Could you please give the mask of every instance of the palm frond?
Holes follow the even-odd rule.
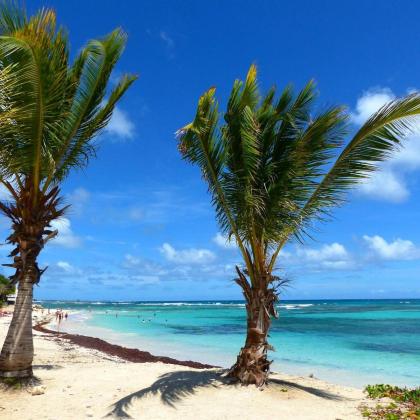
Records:
[[[68,36],[64,28],[56,28],[56,14],[50,9],[44,9],[28,19],[23,11],[12,7],[0,10],[0,100],[0,175],[4,180],[19,174],[24,177],[30,177],[36,187],[35,192],[41,187],[45,193],[51,183],[55,184],[68,174],[71,168],[84,166],[95,150],[92,140],[108,123],[115,105],[137,77],[125,75],[106,99],[108,82],[112,71],[123,51],[126,43],[126,34],[119,28],[102,39],[90,41],[70,66],[69,61]]]
[[[370,118],[357,132],[341,153],[331,168],[318,185],[302,210],[302,221],[308,221],[313,218],[319,217],[323,218],[328,215],[333,207],[340,205],[345,201],[345,192],[370,176],[377,169],[379,164],[390,157],[401,146],[403,138],[416,129],[420,111],[420,94],[414,93],[404,98],[395,100],[385,105],[374,114]]]

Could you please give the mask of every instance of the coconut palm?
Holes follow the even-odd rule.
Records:
[[[16,287],[11,284],[9,279],[3,275],[0,275],[0,306],[7,300],[7,296],[15,293],[15,288]]]
[[[241,287],[246,302],[247,322],[246,342],[229,374],[244,384],[262,385],[266,382],[270,365],[266,355],[270,347],[267,340],[272,317],[277,317],[275,304],[278,300],[278,293],[285,280],[274,274],[277,260],[284,245],[293,238],[302,241],[311,232],[314,222],[327,219],[333,207],[343,204],[347,190],[366,178],[377,168],[377,164],[387,158],[399,145],[402,138],[410,131],[414,119],[420,112],[420,94],[415,94],[390,102],[373,115],[357,132],[347,139],[349,114],[343,107],[332,107],[316,114],[312,113],[316,93],[312,80],[295,97],[289,85],[276,99],[276,89],[272,88],[262,98],[257,85],[257,70],[252,65],[244,82],[235,80],[222,124],[219,119],[218,104],[215,98],[215,89],[211,88],[200,97],[194,120],[178,131],[179,148],[183,158],[199,167],[210,192],[220,229],[227,237],[236,242],[243,258],[243,267],[236,266],[236,283]]]
[[[11,280],[19,286],[13,317],[0,356],[0,376],[23,377],[32,375],[33,344],[31,315],[32,309],[33,286],[38,283],[44,270],[38,267],[37,258],[45,244],[58,233],[50,228],[51,222],[64,214],[67,207],[63,206],[60,194],[60,184],[73,168],[84,167],[96,150],[92,139],[107,125],[115,105],[136,78],[126,74],[111,91],[107,92],[108,79],[125,46],[127,36],[120,28],[101,39],[90,41],[70,64],[68,40],[65,30],[57,27],[55,12],[44,8],[32,17],[27,17],[24,11],[12,6],[3,7],[0,16],[0,180],[10,194],[10,201],[0,203],[0,211],[10,219],[12,232],[7,240],[14,248],[10,255],[14,261],[8,265],[16,271]]]

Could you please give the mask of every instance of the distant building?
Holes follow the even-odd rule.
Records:
[[[7,303],[10,304],[15,304],[17,295],[16,293],[14,294],[7,295]]]

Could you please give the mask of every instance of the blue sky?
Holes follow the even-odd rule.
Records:
[[[420,64],[418,20],[420,5],[412,1],[355,1],[351,2],[311,1],[138,1],[28,1],[30,13],[44,5],[55,7],[60,22],[69,28],[72,50],[77,51],[88,39],[108,33],[116,26],[122,26],[129,34],[128,46],[118,66],[115,77],[125,72],[138,73],[140,77],[121,103],[107,131],[101,136],[98,157],[85,170],[72,174],[63,186],[63,193],[73,206],[65,219],[58,222],[60,236],[43,250],[40,266],[49,265],[35,294],[37,298],[113,300],[241,299],[240,289],[232,282],[235,263],[241,262],[237,252],[220,236],[206,189],[197,170],[180,160],[173,133],[192,118],[199,95],[210,86],[216,86],[222,109],[234,79],[243,78],[252,61],[258,65],[262,92],[274,83],[280,88],[292,81],[298,89],[310,78],[316,79],[320,93],[319,105],[345,104],[352,110],[354,128],[385,102],[419,87]],[[315,240],[302,245],[288,244],[278,263],[292,282],[292,287],[282,296],[291,299],[420,297],[420,234],[417,228],[420,214],[420,135],[410,138],[404,151],[394,157],[371,182],[360,187],[349,196],[351,202],[335,212],[335,220],[320,227]],[[7,235],[7,221],[1,219],[2,237]],[[3,247],[0,256],[7,263],[6,251]]]

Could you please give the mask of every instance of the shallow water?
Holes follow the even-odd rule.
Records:
[[[401,300],[288,301],[279,305],[280,318],[273,321],[270,337],[270,342],[277,351],[269,353],[273,361],[273,369],[304,375],[313,374],[317,377],[346,385],[361,386],[371,383],[386,382],[399,385],[420,386],[420,300]],[[245,334],[245,308],[242,302],[119,302],[77,302],[43,301],[44,306],[79,311],[63,324],[64,329],[98,336],[123,345],[139,347],[157,354],[171,356],[181,359],[190,359],[225,366],[232,364],[238,351],[243,343]]]

